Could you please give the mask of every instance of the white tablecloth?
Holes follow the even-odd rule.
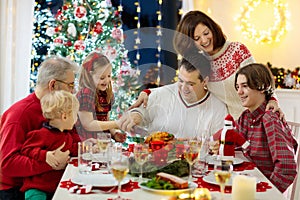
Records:
[[[91,194],[76,194],[68,192],[67,188],[62,188],[58,186],[58,187],[54,195],[53,200],[91,200],[95,199],[100,200],[105,200],[108,198],[113,198],[117,196],[116,193],[108,194],[102,194],[96,190]],[[265,192],[256,192],[256,200],[287,200],[284,196],[265,176],[256,168],[253,170],[249,170],[245,172],[256,177],[260,180],[268,183],[273,187]],[[168,200],[170,196],[162,195],[142,190],[143,189],[135,189],[131,192],[122,192],[121,195],[122,197],[129,198],[133,200]],[[76,174],[78,169],[71,164],[69,164],[66,169],[61,181],[66,181]],[[220,192],[211,192],[211,193],[215,200],[220,199]],[[231,200],[231,194],[225,193],[225,200]],[[237,157],[245,159],[241,154],[237,154]]]

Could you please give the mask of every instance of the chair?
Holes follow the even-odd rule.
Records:
[[[299,151],[300,141],[300,123],[298,123],[289,121],[286,123],[288,123],[298,143],[298,148],[296,154],[297,161],[298,171],[297,175],[291,187],[291,191],[290,200],[299,200],[300,198],[300,179],[299,175],[300,169],[300,155]]]

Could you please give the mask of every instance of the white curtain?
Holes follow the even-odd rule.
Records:
[[[31,59],[31,45],[33,22],[34,0],[0,0],[0,114],[2,114],[10,105],[29,94],[30,61]]]
[[[182,7],[183,15],[189,11],[194,10],[194,0],[183,0],[182,3]]]

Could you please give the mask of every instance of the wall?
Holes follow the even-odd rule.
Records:
[[[234,19],[240,12],[240,8],[245,4],[246,0],[208,0],[194,0],[194,8],[203,11],[211,16],[223,29],[229,40],[234,41],[239,41],[245,44],[253,54],[257,62],[264,63],[270,62],[273,66],[293,69],[296,67],[300,66],[299,57],[299,51],[296,50],[300,47],[300,41],[299,37],[300,33],[300,27],[298,21],[300,18],[300,11],[299,13],[300,4],[300,0],[280,0],[284,3],[285,1],[288,5],[288,8],[290,12],[290,30],[284,35],[279,43],[273,44],[255,44],[254,42],[244,38],[239,31],[235,29],[238,24]],[[266,7],[266,3],[261,3],[261,7],[266,8],[263,10],[259,8],[251,14],[251,20],[256,20],[255,25],[260,27],[260,30],[265,30],[274,24],[273,11],[273,3],[268,6],[272,8]]]

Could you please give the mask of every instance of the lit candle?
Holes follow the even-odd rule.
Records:
[[[243,175],[238,175],[234,177],[232,187],[232,200],[239,200],[243,199],[244,200],[255,200],[256,186],[256,178],[254,177],[250,177]]]

